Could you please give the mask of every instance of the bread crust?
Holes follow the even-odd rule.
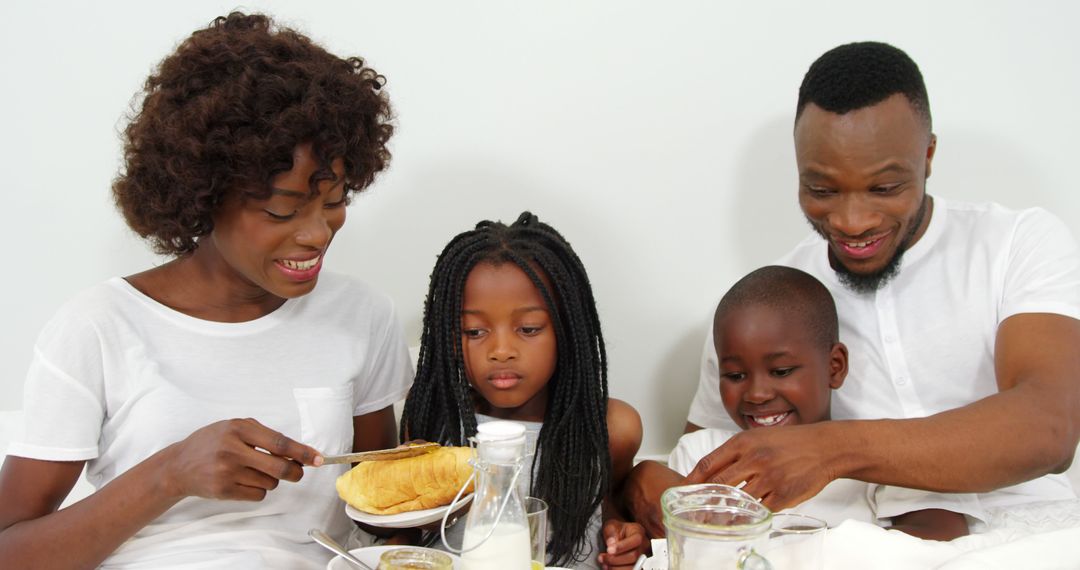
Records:
[[[362,462],[336,480],[336,486],[339,496],[356,509],[372,514],[387,515],[433,508],[449,504],[472,473],[473,467],[469,462],[476,454],[470,447],[442,447],[432,452],[418,456],[394,460]],[[472,491],[473,483],[469,482],[467,493]]]

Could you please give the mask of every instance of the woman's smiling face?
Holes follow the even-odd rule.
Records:
[[[346,190],[343,160],[335,159],[331,165],[332,177],[316,183],[317,193],[313,193],[310,182],[320,166],[310,144],[301,144],[294,150],[292,168],[273,177],[269,195],[265,198],[239,191],[231,192],[214,217],[214,228],[208,239],[204,239],[196,251],[199,256],[216,255],[231,278],[254,290],[261,290],[280,298],[294,298],[310,292],[316,284],[325,254],[335,234],[345,223]]]

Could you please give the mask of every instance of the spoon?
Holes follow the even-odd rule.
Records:
[[[374,570],[369,566],[362,562],[346,550],[336,541],[320,529],[311,529],[308,533],[309,536],[322,546],[334,552],[340,556],[345,560],[360,568],[367,570]]]

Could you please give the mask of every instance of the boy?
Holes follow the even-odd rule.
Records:
[[[714,338],[720,369],[720,391],[726,411],[740,428],[744,430],[785,427],[830,420],[830,393],[841,386],[847,374],[848,348],[839,342],[836,309],[829,291],[815,278],[800,270],[778,266],[767,266],[750,273],[735,284],[722,298],[714,314]],[[947,541],[969,533],[965,515],[983,516],[974,495],[945,495],[871,484],[849,479],[837,479],[825,487],[820,494],[795,507],[798,512],[823,519],[832,527],[849,518],[879,524],[922,538]],[[683,484],[683,479],[701,458],[737,434],[719,429],[706,429],[684,435],[671,455],[668,469],[653,461],[637,466],[651,477],[661,477],[671,486]]]

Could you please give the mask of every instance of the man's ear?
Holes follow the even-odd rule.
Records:
[[[936,135],[932,133],[930,135],[930,140],[926,152],[925,178],[929,178],[931,174],[931,166],[936,150]]]
[[[841,387],[846,377],[848,370],[848,352],[847,347],[842,343],[838,342],[833,344],[830,353],[830,379],[829,386],[833,389],[837,389]]]

